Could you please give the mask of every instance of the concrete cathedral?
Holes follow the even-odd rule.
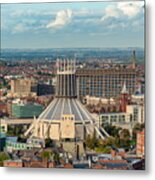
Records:
[[[54,99],[48,106],[41,114],[38,119],[34,119],[33,123],[30,125],[29,129],[25,132],[25,136],[29,136],[31,138],[39,138],[44,139],[49,138],[53,140],[62,141],[84,141],[87,135],[92,135],[95,131],[98,136],[103,139],[107,136],[109,136],[103,128],[99,127],[99,123],[95,119],[88,111],[80,101],[77,97],[76,73],[76,65],[75,60],[62,60],[58,59],[56,63],[57,67],[57,77],[56,94]]]

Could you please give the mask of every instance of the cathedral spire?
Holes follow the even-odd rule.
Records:
[[[135,69],[136,67],[136,52],[137,51],[133,50],[132,61],[132,68]]]
[[[122,88],[121,94],[128,94],[128,91],[126,87],[126,83],[125,80]]]

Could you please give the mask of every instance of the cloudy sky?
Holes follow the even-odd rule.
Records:
[[[144,47],[144,1],[130,1],[128,2],[101,2],[57,3],[31,4],[5,4],[1,5],[1,48],[51,48],[84,47]]]

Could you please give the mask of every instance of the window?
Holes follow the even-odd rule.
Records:
[[[133,120],[136,121],[138,120],[138,108],[134,108],[133,113]]]
[[[110,117],[110,121],[113,122],[117,122],[117,115],[113,115]]]
[[[108,116],[102,116],[102,123],[108,123],[108,118],[109,120]]]
[[[119,122],[125,122],[125,115],[120,115],[119,118]]]

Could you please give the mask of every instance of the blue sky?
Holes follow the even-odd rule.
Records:
[[[1,47],[4,48],[63,48],[72,47],[70,48],[79,47],[98,47],[102,48],[113,47],[144,47],[144,1],[130,1],[128,2],[94,2],[64,3],[22,4],[5,4],[1,5]]]

